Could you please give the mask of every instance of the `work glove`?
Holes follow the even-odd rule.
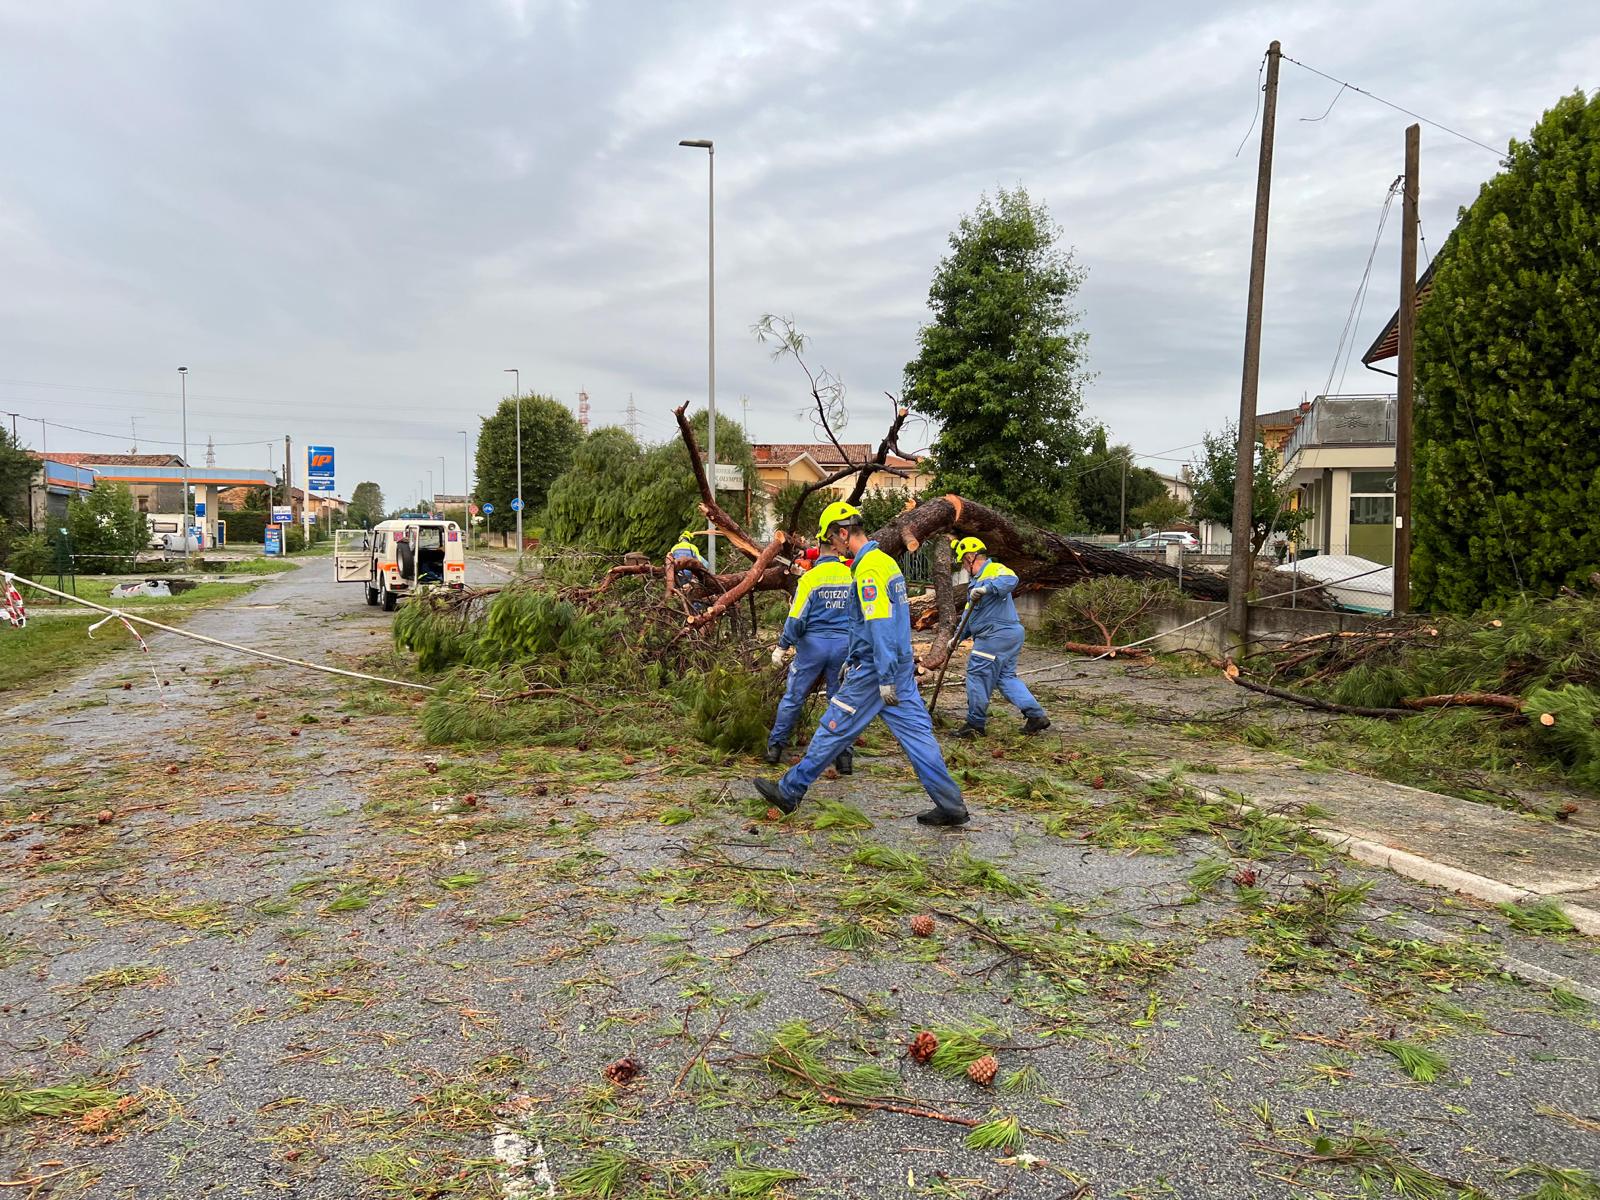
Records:
[[[787,648],[781,644],[774,647],[771,657],[771,663],[775,666],[780,666],[784,663],[787,653]]]
[[[989,592],[987,586],[979,586],[969,590],[969,601],[973,601],[983,597]]]
[[[881,701],[887,706],[897,706],[900,700],[893,682],[882,682],[878,689]]]

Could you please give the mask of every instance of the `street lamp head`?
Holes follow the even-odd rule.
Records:
[[[703,148],[709,151],[714,150],[714,142],[710,139],[686,139],[680,141],[678,144],[683,147],[698,148]]]
[[[178,372],[181,374],[186,374],[188,368],[185,366],[178,367]]]

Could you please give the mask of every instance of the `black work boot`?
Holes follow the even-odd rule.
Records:
[[[1033,735],[1048,729],[1052,726],[1048,716],[1028,716],[1022,731],[1024,735]]]
[[[953,736],[958,739],[967,740],[972,740],[983,737],[985,733],[984,729],[967,722]]]
[[[931,826],[958,826],[966,824],[971,819],[965,808],[956,814],[936,807],[918,814],[916,818],[918,823]]]
[[[847,748],[837,756],[834,764],[839,775],[844,776],[853,775],[853,750]]]
[[[785,747],[782,743],[770,743],[766,746],[763,756],[764,762],[770,765],[781,763]]]
[[[758,778],[751,781],[760,796],[770,804],[786,814],[791,814],[797,809],[799,800],[791,801],[784,797],[776,781]]]

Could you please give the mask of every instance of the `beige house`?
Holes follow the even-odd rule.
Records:
[[[785,486],[818,482],[849,466],[866,463],[876,457],[877,445],[865,443],[841,443],[843,454],[832,443],[756,443],[751,446],[760,486],[760,494],[755,498],[760,507],[762,526],[770,531],[773,519],[771,501]],[[876,470],[869,479],[867,490],[901,488],[916,493],[928,486],[932,477],[922,459],[889,455],[886,465],[894,470]],[[842,496],[848,494],[855,484],[855,476],[849,476],[832,487]]]
[[[1304,409],[1284,447],[1281,478],[1297,490],[1291,505],[1310,509],[1314,515],[1303,532],[1298,548],[1328,554],[1349,554],[1392,565],[1394,559],[1395,399],[1393,395],[1353,395],[1349,396],[1319,396]]]

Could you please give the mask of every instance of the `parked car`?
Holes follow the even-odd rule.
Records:
[[[1169,531],[1152,535],[1164,542],[1175,543],[1183,546],[1185,550],[1198,550],[1200,546],[1199,539],[1193,534],[1186,531]]]
[[[1144,551],[1161,551],[1166,544],[1156,534],[1131,541],[1119,543],[1110,548],[1123,552]]]
[[[1130,541],[1117,544],[1111,548],[1121,551],[1163,551],[1168,544],[1180,545],[1185,552],[1197,552],[1200,548],[1200,543],[1194,535],[1179,531],[1152,534]]]

